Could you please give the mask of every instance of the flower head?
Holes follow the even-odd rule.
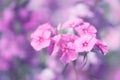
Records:
[[[50,38],[52,34],[52,29],[51,24],[50,26],[47,22],[47,24],[40,25],[37,30],[33,33],[32,33],[31,37],[32,39],[31,44],[36,51],[37,49],[37,51],[49,46],[50,44]]]
[[[86,22],[82,22],[84,21],[78,18],[76,18],[71,20],[70,20],[66,22],[62,25],[58,25],[58,28],[54,29],[57,31],[55,33],[53,29],[49,24],[40,25],[38,28],[31,36],[32,39],[31,44],[37,51],[47,47],[48,51],[49,54],[54,57],[60,58],[61,61],[66,63],[70,63],[72,61],[76,60],[78,58],[78,54],[79,52],[83,52],[87,53],[91,51],[94,48],[95,51],[96,44],[102,52],[103,54],[107,54],[106,53],[108,50],[105,44],[100,41],[96,39],[96,32],[97,32],[96,28],[92,25]],[[71,31],[69,34],[70,29]],[[77,32],[77,36],[76,34]],[[66,30],[68,31],[65,31]]]
[[[53,51],[53,53],[60,56],[60,60],[63,62],[69,63],[70,62],[76,59],[77,59],[77,52],[76,52],[74,43],[75,39],[79,38],[78,37],[74,35],[64,34],[56,36],[58,40],[59,41],[56,41]]]

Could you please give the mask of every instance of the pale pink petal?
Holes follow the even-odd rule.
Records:
[[[53,42],[52,40],[52,45],[50,45],[49,49],[51,49],[50,52],[51,56],[56,56],[58,51],[59,51],[59,41],[61,37],[61,35],[57,35],[52,38]]]
[[[39,29],[35,30],[31,35],[31,38],[34,38],[42,35],[43,31],[41,30],[37,30]]]
[[[52,38],[55,42],[59,42],[59,41],[61,37],[61,35],[57,35]]]
[[[42,48],[41,44],[40,46],[41,43],[34,39],[31,41],[31,43],[32,47],[37,51],[41,50]]]
[[[41,44],[42,47],[45,48],[49,46],[50,44],[50,40],[44,40]]]
[[[50,38],[51,34],[51,31],[46,30],[44,31],[42,36],[46,39]]]
[[[75,49],[75,45],[71,42],[68,42],[67,46],[71,49]]]
[[[41,42],[37,41],[39,40],[33,39],[31,42],[32,47],[37,51],[38,51],[49,46],[50,44],[50,40],[45,40]]]
[[[83,52],[84,50],[82,44],[84,39],[82,38],[78,38],[80,39],[75,40],[74,44],[75,42],[75,46],[76,52]]]
[[[98,32],[97,31],[95,27],[91,25],[92,26],[89,26],[88,30],[89,28],[89,32],[94,33]]]
[[[57,56],[57,52],[59,51],[59,46],[56,44],[55,43],[53,50],[51,54],[51,56]]]
[[[92,50],[92,49],[94,46],[97,40],[95,37],[92,37],[89,42],[88,47],[86,47],[86,51],[88,51]]]
[[[39,26],[38,29],[43,30],[47,30],[52,28],[52,27],[49,23],[45,23],[45,24]]]

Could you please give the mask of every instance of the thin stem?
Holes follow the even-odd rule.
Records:
[[[83,69],[87,62],[87,53],[85,53],[82,66],[81,67],[81,71]]]
[[[75,72],[76,78],[76,80],[80,80],[78,78],[78,74],[76,65],[76,61],[74,62],[73,63],[73,68]]]
[[[102,49],[98,46],[97,47],[104,56],[104,53]]]
[[[64,74],[68,65],[69,64],[66,64],[63,69],[62,72],[62,74]]]

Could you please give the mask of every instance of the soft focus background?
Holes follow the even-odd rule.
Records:
[[[109,48],[109,52],[107,55],[103,56],[96,56],[95,54],[91,54],[89,55],[89,59],[85,67],[84,71],[83,71],[78,74],[79,78],[79,80],[120,80],[120,0],[0,0],[0,80],[75,80],[75,74],[72,66],[70,65],[66,68],[66,72],[62,73],[64,66],[65,65],[58,60],[59,59],[52,58],[47,55],[46,50],[40,51],[35,51],[30,44],[30,35],[38,26],[39,25],[44,23],[47,22],[51,23],[53,26],[57,26],[57,24],[62,23],[69,19],[69,18],[78,17],[90,23],[96,27],[98,31],[97,37],[107,43],[107,44]],[[78,66],[80,66],[80,63],[78,63]]]

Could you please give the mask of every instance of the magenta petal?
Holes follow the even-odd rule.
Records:
[[[97,43],[96,43],[100,49],[101,49],[103,54],[106,55],[108,51],[108,49],[107,45],[103,42],[102,42],[99,40],[97,40]]]

